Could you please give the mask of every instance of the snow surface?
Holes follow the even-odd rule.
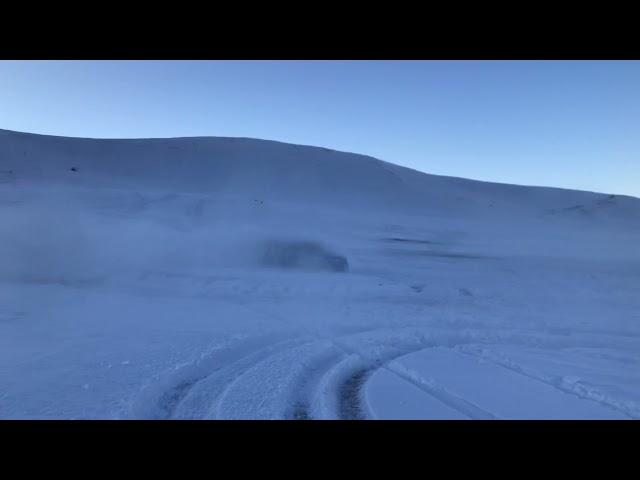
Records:
[[[476,419],[513,418],[640,418],[640,199],[618,195],[489,183],[425,174],[368,157],[319,148],[242,138],[201,138],[101,140],[44,136],[0,130],[0,418],[297,419],[375,418]]]

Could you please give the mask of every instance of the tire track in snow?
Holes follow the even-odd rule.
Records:
[[[390,362],[400,357],[428,348],[423,339],[414,335],[397,338],[390,342],[386,339],[381,339],[372,345],[368,345],[370,352],[359,350],[346,344],[343,340],[357,335],[335,338],[331,342],[340,350],[344,352],[346,358],[327,373],[321,384],[324,384],[325,398],[328,390],[333,390],[333,401],[326,401],[321,409],[323,418],[334,418],[344,420],[361,420],[374,418],[374,414],[368,408],[364,398],[363,389],[370,377],[380,369],[385,369],[404,380],[408,380],[389,367]],[[359,333],[367,333],[387,331],[387,329],[364,332]],[[386,351],[381,352],[375,351],[382,346]],[[424,391],[424,387],[418,387]]]
[[[377,370],[384,370],[413,385],[426,394],[465,416],[471,419],[497,419],[498,417],[490,412],[447,390],[432,379],[416,376],[396,362],[396,360],[410,354],[431,348],[431,345],[422,345],[387,355],[382,359],[371,362],[370,358],[354,353],[354,356],[360,357],[361,361],[350,368],[351,372],[338,384],[337,393],[337,401],[335,406],[336,418],[346,420],[359,420],[368,419],[374,416],[366,407],[363,390],[367,382]]]
[[[449,391],[433,379],[423,376],[419,376],[408,370],[394,360],[383,367],[388,371],[396,375],[451,408],[472,419],[480,420],[499,419],[498,416],[484,409],[460,396]]]
[[[363,368],[355,372],[344,381],[339,391],[338,398],[338,418],[342,420],[365,420],[370,416],[364,410],[362,396],[362,389],[369,377],[373,372],[373,370]]]
[[[323,377],[338,363],[345,357],[342,354],[331,349],[329,354],[325,358],[321,359],[316,363],[308,367],[304,375],[299,379],[297,391],[291,399],[291,411],[286,417],[293,420],[311,420],[316,419],[312,407],[314,400]]]
[[[214,374],[230,371],[236,364],[248,363],[252,365],[264,357],[274,353],[280,349],[285,349],[298,339],[285,339],[275,336],[243,339],[217,348],[194,361],[183,365],[166,374],[165,378],[159,378],[142,390],[132,407],[132,416],[136,418],[153,419],[172,419],[176,411],[194,388]]]
[[[489,419],[498,417],[446,389],[434,380],[407,370],[395,360],[410,353],[437,346],[456,348],[469,344],[494,344],[539,346],[540,342],[557,346],[558,339],[552,335],[528,335],[524,332],[512,331],[505,333],[485,331],[472,331],[454,332],[446,329],[405,327],[391,328],[360,329],[332,337],[330,333],[291,337],[285,335],[249,338],[217,350],[175,371],[139,399],[134,415],[139,418],[227,418],[227,413],[233,412],[232,418],[251,418],[250,412],[265,418],[314,419],[363,419],[372,417],[363,398],[363,389],[371,375],[379,369],[384,369],[413,385],[438,401],[472,419]],[[234,404],[246,403],[248,410],[244,412]],[[260,405],[247,399],[265,397]]]
[[[299,344],[303,340],[295,338],[266,346],[250,352],[234,361],[223,365],[200,378],[196,382],[192,382],[186,392],[174,406],[168,418],[206,418],[210,409],[222,396],[227,385],[265,359],[287,350]],[[201,387],[203,387],[199,394],[206,393],[206,402],[189,402],[192,393]],[[186,403],[190,403],[189,408],[184,408]],[[208,382],[211,378],[214,382]]]
[[[619,400],[610,396],[596,388],[585,385],[578,381],[571,381],[563,376],[546,375],[526,368],[515,361],[506,355],[484,348],[478,350],[472,345],[455,348],[460,353],[484,360],[494,364],[518,374],[546,384],[564,393],[574,395],[584,400],[593,401],[606,407],[611,408],[631,418],[640,419],[640,406],[635,402]]]
[[[364,407],[362,390],[368,379],[376,370],[383,368],[467,417],[475,419],[490,419],[499,417],[450,392],[430,379],[416,378],[391,362],[395,359],[417,351],[436,346],[444,345],[452,347],[461,343],[477,342],[479,338],[466,338],[466,335],[455,335],[453,340],[449,338],[435,338],[425,337],[413,327],[408,329],[363,329],[353,333],[333,338],[316,337],[316,342],[325,341],[342,353],[343,360],[336,363],[329,360],[308,366],[298,381],[297,391],[289,399],[289,412],[283,418],[298,419],[365,419],[373,416]],[[362,338],[357,347],[350,346],[347,341],[357,339],[359,336],[384,332],[385,336],[377,339]],[[229,395],[239,380],[235,379],[226,388],[222,397]],[[224,412],[218,411],[215,418],[225,418]],[[269,362],[271,357],[264,357],[263,362]]]
[[[305,383],[308,384],[307,392],[313,388],[314,373],[321,374],[325,364],[332,365],[336,354],[330,342],[308,339],[289,348],[285,348],[256,362],[227,384],[220,396],[220,400],[212,411],[212,418],[251,418],[278,419],[290,418],[292,414],[291,407],[297,403],[304,405],[305,395]],[[311,416],[299,410],[297,414],[301,417]]]

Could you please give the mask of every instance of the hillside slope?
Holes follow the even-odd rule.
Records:
[[[0,130],[0,418],[640,418],[640,198],[553,188],[517,186],[430,175],[365,156],[319,148],[243,138],[198,138],[107,140],[55,137]]]
[[[168,190],[175,193],[229,194],[239,192],[264,199],[306,203],[317,203],[345,208],[373,208],[398,209],[414,213],[441,211],[461,213],[476,213],[487,208],[528,211],[569,212],[574,211],[575,215],[639,218],[640,200],[632,197],[540,187],[525,187],[430,175],[362,155],[340,152],[323,148],[296,145],[257,139],[202,137],[165,139],[105,140],[46,136],[0,130],[0,165],[4,181],[24,182],[41,181],[96,187]]]

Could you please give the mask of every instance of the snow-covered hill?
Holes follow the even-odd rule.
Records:
[[[0,418],[640,418],[640,199],[619,195],[491,183],[426,174],[362,155],[263,140],[215,137],[129,140],[105,140],[55,137],[0,130]]]
[[[527,212],[531,215],[540,214],[611,218],[640,221],[640,198],[542,187],[524,187],[425,174],[366,156],[321,148],[244,138],[218,138],[214,137],[126,140],[103,140],[46,136],[0,130],[0,150],[4,182],[41,182],[89,188],[95,187],[169,191],[176,194],[226,195],[240,192],[264,200],[337,206],[341,209],[380,208],[414,214],[435,213],[476,215],[490,208],[492,213]]]

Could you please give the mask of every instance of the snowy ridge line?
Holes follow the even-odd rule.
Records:
[[[457,351],[463,354],[486,360],[516,373],[546,384],[556,389],[568,394],[574,395],[582,399],[593,401],[602,405],[613,409],[623,414],[635,419],[640,419],[640,406],[637,402],[621,400],[615,398],[596,388],[587,386],[580,382],[563,377],[542,374],[526,368],[514,361],[509,357],[486,348],[478,348],[473,345],[462,345],[455,347]]]

